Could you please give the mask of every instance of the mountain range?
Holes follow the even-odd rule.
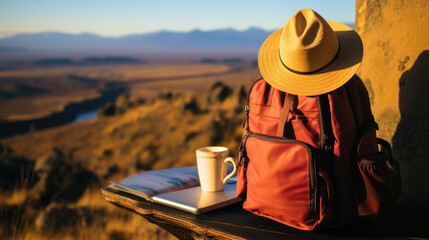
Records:
[[[232,29],[227,29],[208,31],[195,30],[188,32],[183,32],[161,31],[152,33],[138,34],[133,34],[121,37],[103,37],[93,34],[88,33],[78,34],[70,34],[53,32],[49,32],[20,34],[6,38],[0,39],[0,52],[43,50],[84,50],[88,49],[95,50],[110,49],[114,48],[119,50],[122,49],[157,50],[186,49],[222,49],[226,50],[239,48],[245,50],[257,49],[267,36],[272,32],[257,28],[250,28],[244,31],[239,31]]]
[[[267,37],[275,30],[269,31],[259,28],[252,27],[242,31],[238,31],[230,28],[226,29],[206,31],[196,30],[185,32],[161,31],[150,33],[128,35],[121,37],[104,37],[89,33],[73,34],[50,32],[18,34],[13,36],[0,39],[0,52],[46,51],[53,50],[78,50],[82,51],[89,50],[100,50],[113,49],[118,50],[149,51],[153,52],[160,51],[169,51],[182,50],[197,51],[201,50],[222,51],[238,50],[249,51],[256,51]],[[353,23],[348,25],[353,27]]]

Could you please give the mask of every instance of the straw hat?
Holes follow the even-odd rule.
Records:
[[[311,96],[323,94],[334,90],[346,83],[356,72],[359,67],[362,60],[363,52],[363,47],[362,42],[358,34],[351,28],[344,24],[336,22],[324,20],[319,14],[310,9],[302,9],[287,21],[285,27],[276,31],[267,38],[260,49],[258,58],[259,68],[262,75],[267,82],[272,86],[282,91],[297,95]]]

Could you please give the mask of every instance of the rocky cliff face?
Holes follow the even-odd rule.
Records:
[[[429,207],[429,190],[426,185],[429,181],[429,120],[429,96],[427,92],[429,88],[429,2],[425,0],[415,0],[411,1],[401,0],[394,1],[382,0],[356,0],[356,29],[363,41],[364,47],[364,58],[358,75],[362,78],[370,94],[373,112],[380,127],[379,136],[391,142],[393,146],[393,151],[400,164],[402,179],[402,195],[400,199],[400,204]]]

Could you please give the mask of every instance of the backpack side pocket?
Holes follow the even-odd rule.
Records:
[[[398,179],[399,174],[397,166],[392,157],[389,144],[385,141],[381,139],[378,139],[378,144],[382,146],[380,152],[376,154],[360,157],[358,161],[358,166],[362,183],[364,187],[361,200],[357,206],[358,216],[364,216],[379,215],[389,211],[395,206],[399,190]]]

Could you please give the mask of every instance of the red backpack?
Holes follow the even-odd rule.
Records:
[[[371,111],[368,93],[362,81],[355,75],[346,84],[332,92],[314,97],[296,96],[275,89],[262,79],[257,80],[250,89],[247,106],[245,107],[244,134],[240,148],[237,190],[237,195],[245,199],[243,206],[246,210],[302,230],[310,230],[322,226],[333,226],[347,223],[361,217],[381,214],[393,208],[398,195],[398,183],[389,143],[376,137],[377,125],[374,121]],[[380,152],[377,145],[381,145]]]

